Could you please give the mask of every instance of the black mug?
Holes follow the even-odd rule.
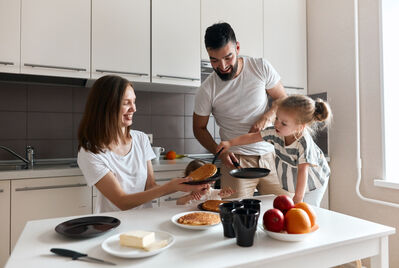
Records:
[[[221,203],[219,206],[219,212],[224,232],[224,236],[229,238],[233,238],[235,237],[235,233],[233,227],[233,215],[232,210],[238,208],[243,207],[243,206],[240,202],[234,201],[233,202]]]
[[[243,199],[239,201],[243,204],[244,208],[248,208],[255,209],[260,213],[261,204],[261,200],[257,199]]]
[[[249,247],[253,245],[254,238],[257,228],[257,224],[259,216],[259,211],[255,209],[247,208],[238,208],[233,210],[232,209],[233,217],[233,226],[236,236],[236,241],[237,245],[244,247]]]

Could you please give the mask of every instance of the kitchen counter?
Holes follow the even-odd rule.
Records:
[[[389,268],[388,236],[395,233],[394,228],[338,213],[320,208],[315,208],[319,230],[306,240],[301,242],[286,242],[275,240],[265,234],[262,230],[258,229],[253,246],[246,248],[237,246],[234,238],[230,239],[223,237],[223,229],[221,225],[203,231],[184,229],[172,223],[170,219],[176,214],[188,210],[196,210],[196,205],[176,207],[145,209],[131,211],[97,214],[116,217],[121,221],[121,225],[115,229],[101,236],[84,240],[68,239],[54,232],[55,225],[76,217],[48,219],[28,222],[15,247],[5,268],[34,267],[74,267],[78,268],[91,267],[101,267],[96,264],[80,261],[74,261],[69,258],[57,256],[50,252],[50,247],[65,248],[85,253],[92,257],[99,258],[116,263],[118,267],[130,267],[134,266],[145,267],[250,267],[329,267],[353,261],[362,258],[371,257],[371,267]],[[102,250],[101,243],[106,239],[114,235],[136,229],[170,232],[176,239],[175,243],[169,248],[157,255],[136,259],[125,259],[112,256]],[[261,215],[272,206],[274,195],[256,197],[262,200]],[[259,223],[263,222],[260,217]]]
[[[78,166],[67,163],[59,164],[55,161],[56,162],[47,164],[43,162],[37,165],[30,169],[12,170],[4,171],[0,171],[0,180],[26,179],[29,178],[57,177],[64,176],[78,176],[82,174]],[[182,158],[173,160],[152,160],[153,167],[155,172],[161,171],[184,170],[187,164],[194,159],[186,157]]]

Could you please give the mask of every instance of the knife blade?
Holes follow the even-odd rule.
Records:
[[[57,255],[68,257],[71,257],[73,261],[74,260],[90,261],[90,260],[105,264],[113,265],[117,265],[116,264],[111,262],[96,258],[88,256],[87,254],[82,253],[71,250],[59,248],[52,248],[49,250]],[[80,259],[82,258],[87,258],[85,259]]]

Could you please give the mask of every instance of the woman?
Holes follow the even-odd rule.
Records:
[[[97,212],[104,212],[124,210],[140,207],[151,207],[151,200],[178,191],[199,191],[206,189],[206,185],[188,185],[182,183],[191,180],[191,178],[176,178],[161,186],[156,184],[151,161],[155,157],[147,136],[142,132],[129,129],[132,124],[133,115],[136,111],[135,101],[136,97],[132,85],[125,79],[118,76],[105,76],[98,79],[94,84],[88,96],[84,114],[78,130],[79,149],[78,158],[78,163],[89,186],[95,185],[100,192],[97,201]]]

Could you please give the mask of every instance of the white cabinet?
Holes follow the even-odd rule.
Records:
[[[174,170],[170,171],[166,171],[154,172],[157,184],[162,185],[174,178],[181,177],[183,177],[184,173],[184,170]],[[186,194],[188,194],[184,192],[176,192],[168,195],[162,196],[158,199],[158,206],[162,207],[165,206],[171,206],[176,205],[176,200],[180,197]]]
[[[299,93],[306,94],[307,88],[307,59],[306,28],[306,0],[264,0],[264,58],[271,62],[281,76],[283,85],[286,87],[288,93]]]
[[[200,1],[196,0],[152,0],[152,82],[156,83],[175,84],[179,85],[196,86],[200,86],[200,38],[199,34],[200,30]]]
[[[204,37],[206,29],[214,23],[222,22],[226,22],[230,24],[234,31],[238,42],[240,43],[240,55],[256,57],[263,57],[263,4],[262,0],[210,0],[201,0],[201,59],[205,60],[209,60],[209,57],[206,51],[204,43]]]
[[[20,65],[20,0],[0,0],[0,67],[0,72],[7,72],[18,73]]]
[[[90,77],[90,26],[91,0],[22,0],[21,17],[21,72],[29,74],[39,74],[55,76],[78,77]],[[120,42],[124,40],[117,40]]]
[[[5,264],[9,256],[10,250],[10,238],[9,234],[10,230],[10,183],[9,179],[4,181],[0,181],[0,213],[1,217],[0,240],[0,267],[4,267]]]
[[[27,221],[40,219],[88,214],[92,212],[91,202],[92,190],[87,186],[83,176],[74,176],[70,177],[66,177],[27,179],[15,180],[11,181],[11,249],[13,249],[16,242]]]
[[[116,74],[124,77],[129,80],[146,82],[150,82],[150,27],[150,0],[115,0],[111,1],[107,0],[97,0],[92,2],[92,78],[97,78],[107,74]]]

